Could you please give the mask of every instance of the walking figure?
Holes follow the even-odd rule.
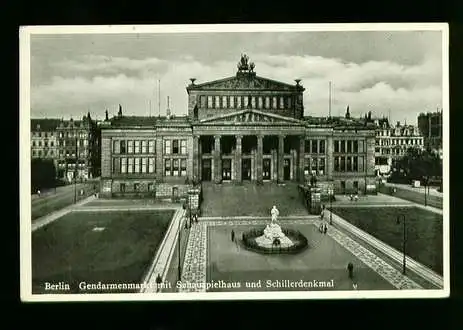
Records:
[[[235,240],[235,233],[233,229],[231,232],[231,241],[234,242]]]
[[[162,279],[159,273],[156,278],[156,291],[158,292],[160,291],[160,287],[162,282]]]
[[[354,278],[353,277],[353,264],[350,262],[349,262],[347,267],[349,276],[350,279]]]
[[[40,197],[41,196],[41,192],[38,188],[37,193],[38,197]]]
[[[323,232],[325,235],[327,232],[327,225],[328,224],[324,223]]]

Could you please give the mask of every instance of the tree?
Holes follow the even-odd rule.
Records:
[[[431,177],[442,177],[442,162],[437,154],[428,150],[422,150],[415,148],[408,148],[406,155],[397,161],[393,170],[393,174],[391,176],[390,181],[395,182],[400,182],[409,183],[413,180],[419,180],[426,185]]]
[[[54,188],[56,185],[56,169],[54,164],[52,160],[42,159],[32,159],[31,164],[31,187],[33,192],[37,192],[37,189],[41,189]]]

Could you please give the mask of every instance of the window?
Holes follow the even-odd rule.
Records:
[[[135,163],[134,173],[140,173],[140,158],[136,157],[138,158],[135,158],[135,160],[134,165]]]
[[[119,158],[113,158],[113,173],[114,173],[118,174],[122,172],[121,167],[121,162],[122,164],[121,160],[123,159]]]
[[[358,159],[358,172],[363,172],[364,170],[364,158],[363,156],[359,156]]]
[[[141,173],[147,173],[147,158],[141,158]]]
[[[265,108],[268,109],[270,108],[270,97],[266,96],[268,97],[265,97]]]
[[[120,141],[120,152],[121,154],[125,154],[126,152],[126,141],[122,140],[124,141]]]
[[[304,175],[308,176],[309,175],[310,167],[310,158],[305,158],[304,161]]]
[[[179,174],[179,159],[173,159],[173,176],[178,176]]]
[[[287,107],[290,108],[292,107],[291,97],[289,97],[291,96],[287,97]]]
[[[134,183],[134,191],[137,192],[140,190],[140,184],[138,183]]]
[[[324,175],[325,173],[325,158],[319,158],[318,173],[320,175]]]
[[[242,108],[242,96],[238,96],[237,99],[237,106],[235,107],[239,108]]]
[[[256,98],[257,97],[253,96],[251,98],[251,106],[254,110],[256,107]]]
[[[316,175],[317,173],[317,167],[318,163],[317,158],[311,158],[311,173],[312,175]]]
[[[349,156],[345,158],[347,158],[347,167],[346,171],[349,172],[353,171],[352,170],[352,160],[351,158],[353,157]]]
[[[152,154],[155,153],[155,141],[153,140],[149,140],[148,143],[148,153]]]
[[[171,160],[169,159],[165,159],[165,176],[171,176]]]
[[[234,96],[230,96],[229,101],[229,107],[231,108],[235,108],[235,98]]]
[[[212,96],[207,96],[207,107],[209,108],[213,108],[213,100]]]
[[[39,147],[43,146],[42,145],[42,142],[40,140],[38,143]]]
[[[335,153],[339,153],[340,149],[339,148],[339,142],[341,141],[335,140],[334,143],[334,151]]]
[[[148,172],[150,173],[154,173],[154,163],[155,159],[153,158],[149,158],[148,161]]]
[[[180,166],[181,176],[186,176],[187,174],[186,175],[187,164],[187,160],[185,159],[181,159],[180,162]]]
[[[345,142],[347,141],[343,140],[341,142],[340,140],[341,148],[341,153],[345,153],[346,151],[346,144]]]
[[[275,109],[277,108],[277,97],[273,97],[272,100],[272,108]]]
[[[358,151],[359,153],[363,153],[364,151],[364,141],[358,141]]]
[[[306,153],[310,153],[310,140],[305,140],[304,151]]]
[[[147,142],[146,140],[142,140],[141,143],[141,152],[142,154],[146,154],[147,152]]]
[[[318,140],[312,140],[311,143],[311,152],[315,154],[318,153]]]
[[[128,148],[128,153],[131,154],[134,152],[133,146],[134,146],[133,142],[134,142],[133,140],[129,140],[128,142],[127,140]]]
[[[222,99],[222,108],[228,108],[227,96],[223,96]]]
[[[36,151],[32,151],[32,155],[35,156],[36,156]]]
[[[128,158],[127,174],[128,173],[133,173],[133,170],[134,158]]]
[[[54,142],[52,140],[50,143],[51,148],[52,147],[54,147]]]
[[[284,97],[281,96],[279,99],[280,101],[279,105],[280,109],[284,109]]]
[[[355,172],[359,171],[358,170],[358,158],[359,157],[355,156],[353,158],[353,169],[351,169]]]
[[[206,106],[206,97],[205,95],[201,95],[200,98],[200,106],[201,108],[205,108]]]
[[[34,140],[32,144],[35,148],[36,145],[36,142]]]
[[[120,186],[120,191],[123,193],[125,193],[126,189],[126,187],[125,183],[121,183]]]
[[[165,154],[171,154],[171,140],[165,140]]]
[[[215,108],[220,108],[220,96],[215,96]]]
[[[258,97],[258,108],[261,109],[263,108],[263,97]]]
[[[187,154],[187,149],[186,142],[188,141],[184,140],[180,140],[181,144],[181,151],[180,153],[184,155]]]
[[[359,141],[355,140],[353,142],[353,153],[358,153],[358,142]]]
[[[341,172],[345,172],[346,170],[346,161],[345,157],[341,157],[341,161],[340,170]]]
[[[347,153],[352,153],[352,142],[353,141],[349,140],[347,142]]]
[[[320,140],[319,143],[319,153],[321,154],[325,154],[325,140]]]
[[[245,107],[246,109],[249,105],[249,97],[247,96],[245,96],[243,102],[244,109]]]
[[[134,152],[135,154],[139,154],[140,152],[140,142],[141,141],[138,140],[134,141],[135,146],[134,148]]]
[[[179,152],[179,140],[173,140],[172,145],[172,153],[174,154],[178,154]]]

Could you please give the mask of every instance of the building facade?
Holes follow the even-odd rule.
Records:
[[[79,180],[85,180],[92,177],[92,153],[96,149],[91,147],[95,145],[94,137],[93,124],[89,114],[81,119],[83,120],[36,119],[31,119],[31,158],[36,158],[49,159],[53,161],[56,169],[57,178],[72,182],[75,177]]]
[[[404,156],[409,148],[415,148],[424,149],[424,138],[420,133],[418,127],[411,125],[402,125],[398,121],[394,127],[390,125],[387,119],[383,119],[376,122],[377,129],[376,130],[375,153],[375,169],[377,175],[388,175],[396,160]]]
[[[102,183],[101,196],[162,196],[184,192],[190,180],[220,184],[251,182],[258,184],[269,182],[280,183],[290,181],[305,183],[313,176],[317,177],[318,182],[331,181],[336,191],[341,192],[374,190],[374,163],[375,129],[367,125],[350,120],[304,117],[303,96],[304,89],[298,78],[293,85],[257,76],[253,66],[244,55],[239,63],[236,75],[228,78],[197,84],[194,78],[187,87],[188,99],[187,115],[179,117],[124,117],[122,113],[101,125],[101,149]]]
[[[442,137],[443,131],[442,110],[435,112],[421,113],[418,117],[418,125],[421,134],[424,138],[424,143],[426,148],[442,152],[442,145],[443,147]]]

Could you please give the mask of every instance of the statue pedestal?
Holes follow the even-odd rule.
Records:
[[[280,247],[289,247],[295,244],[282,232],[280,225],[274,223],[270,223],[272,224],[267,225],[264,230],[264,234],[256,239],[257,244],[264,247],[271,248],[274,244],[275,239],[278,238],[280,242]]]

